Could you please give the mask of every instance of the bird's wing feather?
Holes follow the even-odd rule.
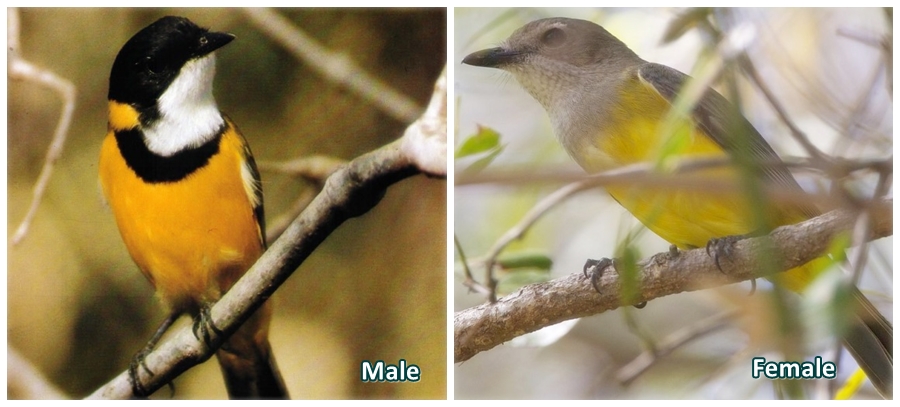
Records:
[[[727,152],[733,156],[741,151],[746,151],[752,160],[762,164],[776,162],[781,159],[759,133],[736,108],[715,90],[708,88],[692,111],[692,116],[698,127]],[[641,81],[647,85],[671,103],[675,100],[680,90],[690,77],[670,67],[653,63],[646,63],[639,68],[638,73]],[[764,165],[760,172],[764,180],[789,190],[800,191],[802,189],[787,169],[780,166]],[[815,217],[819,211],[810,205],[804,205],[797,208],[807,217]]]

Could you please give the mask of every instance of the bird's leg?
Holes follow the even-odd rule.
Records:
[[[707,255],[713,258],[717,268],[720,272],[724,273],[724,272],[720,264],[720,258],[728,258],[732,253],[733,244],[747,237],[744,235],[734,235],[720,238],[714,238],[709,240],[706,247]]]
[[[587,260],[583,268],[583,273],[585,277],[590,277],[593,288],[600,294],[601,290],[599,286],[600,279],[602,278],[603,272],[608,266],[612,265],[614,270],[616,269],[615,260],[608,258],[603,258],[598,260],[592,259]]]
[[[586,278],[590,274],[591,283],[593,287],[598,293],[602,293],[600,286],[600,280],[603,276],[603,272],[608,266],[612,266],[613,270],[617,270],[617,259],[603,258],[598,260],[590,259],[587,260],[583,268],[583,273]],[[646,301],[632,305],[636,308],[642,308],[646,305]]]
[[[760,236],[766,232],[758,231],[742,235],[735,235],[710,239],[707,244],[706,249],[707,254],[714,259],[716,265],[718,270],[723,273],[724,272],[720,264],[720,257],[726,258],[731,255],[734,244],[741,240],[748,238]],[[751,289],[749,295],[753,295],[756,290],[756,279],[751,279]]]
[[[132,386],[132,390],[135,397],[141,398],[145,398],[149,395],[147,390],[140,381],[139,376],[138,368],[141,367],[151,376],[155,375],[147,366],[145,360],[146,356],[153,350],[161,338],[179,316],[179,313],[171,313],[161,324],[143,349],[136,353],[133,357],[129,366],[129,376]]]
[[[224,333],[217,328],[213,322],[210,312],[210,306],[208,305],[201,306],[198,314],[194,319],[193,327],[192,328],[195,338],[202,341],[206,346],[211,346],[212,338],[210,332],[214,333],[217,337],[221,337]]]

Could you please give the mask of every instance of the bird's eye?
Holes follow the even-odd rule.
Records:
[[[151,74],[159,74],[163,69],[162,62],[155,58],[148,56],[144,61],[144,65]]]
[[[201,46],[204,46],[208,43],[208,39],[204,36],[205,37],[201,37],[199,41]]]
[[[566,33],[562,29],[558,28],[551,28],[544,33],[541,38],[542,43],[547,46],[552,47],[556,47],[561,45],[565,42],[566,38]]]

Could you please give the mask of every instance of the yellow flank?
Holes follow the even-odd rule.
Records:
[[[259,235],[259,227],[242,180],[243,140],[229,121],[228,128],[222,137],[219,151],[206,165],[180,181],[164,183],[146,183],[129,168],[119,152],[114,132],[108,133],[102,146],[100,164],[100,178],[103,191],[113,211],[127,248],[145,276],[153,283],[162,299],[174,309],[193,309],[205,302],[217,300],[258,258],[263,250]],[[110,119],[111,126],[124,124],[119,118],[128,113],[126,109],[114,109],[111,102]]]
[[[710,239],[751,233],[758,229],[754,222],[754,215],[747,196],[742,193],[736,194],[710,193],[696,190],[656,188],[637,186],[608,186],[607,191],[643,224],[665,240],[683,249],[705,247]],[[625,82],[630,89],[620,89],[617,110],[610,114],[601,133],[596,137],[597,147],[602,153],[597,157],[609,157],[610,162],[591,162],[592,157],[579,157],[579,163],[589,163],[589,170],[593,172],[641,162],[658,164],[664,147],[671,142],[670,137],[683,137],[674,155],[680,158],[708,158],[723,157],[729,154],[686,117],[674,127],[674,134],[666,134],[660,129],[671,107],[670,103],[652,89],[645,86],[636,78]],[[793,291],[800,291],[810,280],[810,273],[820,268],[818,260],[778,276],[777,280]],[[721,168],[695,172],[698,176],[740,185],[737,171],[731,168]],[[775,217],[779,225],[794,223],[804,219],[796,214],[784,212]]]
[[[138,126],[139,124],[139,113],[130,105],[120,103],[110,100],[109,102],[109,127],[114,130],[128,130]]]

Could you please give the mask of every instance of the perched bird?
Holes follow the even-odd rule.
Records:
[[[182,17],[167,16],[160,19],[135,34],[119,51],[110,73],[108,131],[101,150],[99,166],[100,184],[131,257],[155,288],[157,295],[170,314],[146,348],[136,356],[130,370],[135,396],[147,396],[137,374],[145,354],[149,351],[179,315],[187,314],[195,319],[195,333],[214,328],[208,317],[208,309],[251,267],[266,249],[263,200],[259,174],[247,142],[232,121],[219,111],[212,93],[215,73],[215,51],[235,39],[232,34],[209,31]],[[229,338],[216,353],[230,398],[287,398],[287,393],[267,338],[272,308],[269,300]]]
[[[753,170],[747,171],[735,166],[705,170],[700,173],[712,179],[744,185],[742,177],[749,173],[758,182],[798,191],[800,186],[784,167],[758,165],[778,161],[778,156],[751,124],[723,97],[712,89],[707,89],[691,112],[676,118],[674,123],[667,122],[674,100],[689,77],[670,67],[644,61],[619,40],[601,27],[589,21],[564,18],[550,18],[532,22],[518,29],[501,46],[469,54],[462,62],[474,66],[499,68],[512,74],[520,85],[543,106],[549,115],[556,137],[571,157],[586,171],[592,173],[636,163],[656,163],[672,151],[680,158],[728,158]],[[815,216],[819,213],[813,204],[757,207],[747,194],[706,194],[670,188],[647,188],[631,185],[610,185],[607,192],[649,229],[677,247],[686,249],[706,246],[712,240],[767,231],[777,226],[795,223]],[[880,393],[890,398],[892,392],[892,326],[857,289],[853,294],[855,317],[843,337],[844,342]],[[777,275],[772,279],[793,291],[801,291],[814,277],[819,259],[800,267]],[[767,219],[758,221],[759,212]]]

